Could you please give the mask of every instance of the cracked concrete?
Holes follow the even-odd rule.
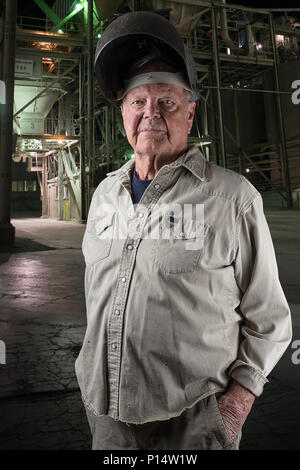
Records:
[[[16,229],[16,247],[9,253],[0,253],[0,339],[6,342],[6,364],[0,364],[0,449],[42,449],[46,450],[91,449],[90,433],[75,376],[74,363],[82,343],[86,322],[84,291],[84,262],[81,250],[81,244],[85,226],[78,223],[58,221],[29,216],[11,220]],[[268,378],[271,383],[266,385],[263,395],[257,399],[244,427],[241,449],[300,449],[300,366],[292,363],[291,357],[294,350],[289,347],[282,359]],[[281,281],[293,314],[294,339],[300,339],[300,236],[299,211],[267,211],[267,216],[275,246]]]

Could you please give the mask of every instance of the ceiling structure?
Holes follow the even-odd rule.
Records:
[[[201,146],[206,157],[222,165],[244,173],[250,168],[254,179],[261,190],[276,188],[291,200],[291,185],[289,176],[288,157],[283,125],[279,123],[280,137],[276,158],[282,174],[279,184],[272,182],[272,166],[258,163],[267,159],[256,156],[264,153],[265,146],[251,153],[248,149],[238,148],[235,135],[225,127],[222,92],[238,90],[279,93],[278,83],[270,90],[262,90],[264,72],[270,70],[276,74],[278,60],[276,48],[283,44],[284,53],[292,55],[297,53],[300,36],[299,10],[288,11],[288,3],[282,11],[271,12],[267,9],[231,4],[224,1],[214,2],[198,0],[181,1],[149,0],[107,0],[83,1],[57,0],[53,2],[42,0],[35,0],[33,10],[21,2],[17,19],[14,124],[18,136],[14,158],[36,151],[36,156],[48,158],[48,168],[55,157],[65,150],[64,160],[76,150],[73,168],[81,168],[81,185],[85,185],[86,193],[85,198],[87,208],[97,181],[105,176],[106,171],[120,167],[132,152],[126,139],[119,111],[106,102],[93,78],[92,67],[94,48],[98,39],[106,26],[116,15],[134,10],[153,9],[170,11],[179,31],[195,60],[201,94],[194,132],[190,139],[191,143]],[[227,155],[224,144],[230,134],[238,150]]]

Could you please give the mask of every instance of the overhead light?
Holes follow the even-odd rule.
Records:
[[[231,51],[230,52],[230,48],[227,48],[227,54],[230,55]]]
[[[60,28],[58,31],[59,34],[64,34],[64,33]]]
[[[100,33],[96,36],[99,38],[101,38],[101,34]]]
[[[247,168],[245,169],[246,173],[249,173],[251,171],[249,170],[251,169]]]

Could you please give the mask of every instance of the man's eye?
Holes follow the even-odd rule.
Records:
[[[140,100],[135,100],[131,103],[134,105],[141,105],[142,103],[142,101]]]
[[[173,101],[169,99],[165,99],[164,101],[163,99],[163,103],[167,105],[171,105],[175,103]]]

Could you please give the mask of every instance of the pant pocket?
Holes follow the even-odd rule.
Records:
[[[240,433],[233,439],[231,438],[226,429],[220,412],[218,404],[216,395],[214,393],[208,397],[207,410],[209,414],[209,418],[211,421],[211,425],[213,429],[213,433],[220,444],[224,449],[229,449],[237,446],[240,438]]]

